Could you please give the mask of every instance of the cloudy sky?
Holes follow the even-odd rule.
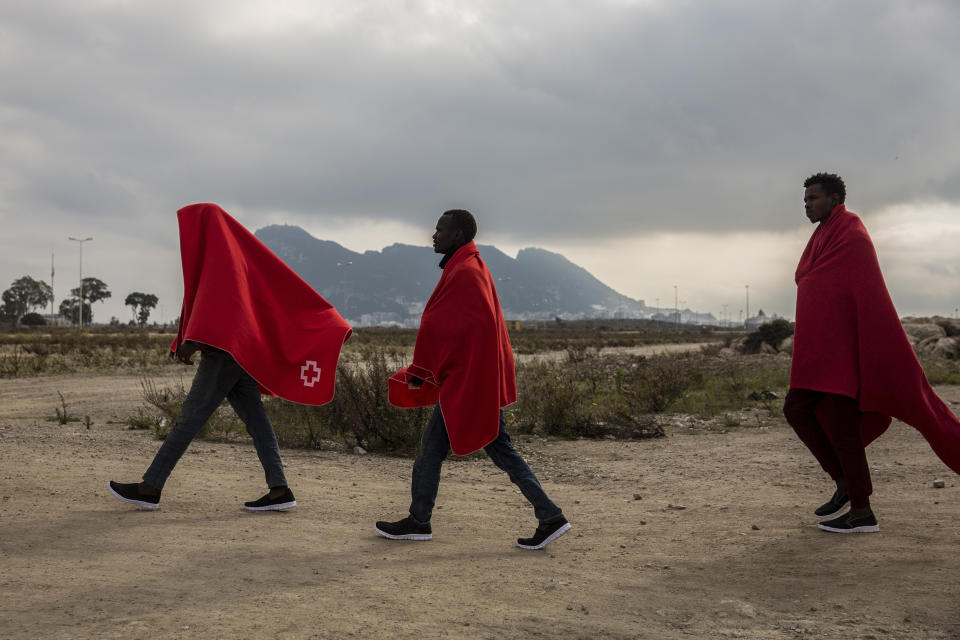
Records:
[[[2,0],[0,21],[0,289],[24,273],[49,280],[51,251],[56,253],[58,302],[78,278],[78,246],[66,237],[95,237],[84,245],[84,274],[106,280],[115,297],[94,309],[96,320],[130,316],[121,301],[132,290],[156,293],[166,320],[178,314],[181,283],[175,210],[194,201],[218,202],[251,230],[273,223],[294,224],[355,250],[379,249],[394,242],[427,245],[438,214],[448,207],[469,207],[480,219],[480,241],[512,252],[530,245],[561,252],[625,295],[672,307],[675,284],[686,307],[736,317],[749,284],[751,308],[793,316],[793,268],[812,229],[802,213],[802,179],[817,170],[838,171],[848,183],[848,207],[862,216],[872,234],[900,314],[956,313],[960,295],[960,3],[929,1],[634,0],[502,1],[415,0],[283,1]]]

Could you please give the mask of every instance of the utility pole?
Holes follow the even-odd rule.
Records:
[[[745,307],[746,311],[745,324],[745,328],[749,320],[750,316],[749,311],[749,284],[745,285],[746,297],[746,303]]]
[[[92,241],[94,237],[89,237],[82,239],[72,237],[68,237],[69,240],[78,242],[80,247],[79,260],[79,267],[80,271],[79,278],[79,291],[78,310],[77,314],[78,318],[78,327],[82,330],[82,314],[84,297],[83,296],[82,258],[82,251],[83,243],[87,241]]]
[[[349,283],[346,279],[346,267],[352,266],[352,261],[347,261],[345,262],[338,262],[337,266],[340,271],[341,279],[340,283],[343,291],[344,300],[342,312],[345,318],[348,312],[347,307],[349,296],[347,287]]]
[[[54,264],[54,259],[55,255],[53,251],[51,253],[51,311],[50,309],[51,316],[51,322],[55,321],[54,320],[54,305],[55,301],[54,288],[54,277],[55,273]]]

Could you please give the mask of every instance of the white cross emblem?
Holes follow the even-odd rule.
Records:
[[[313,387],[320,378],[321,376],[321,370],[317,365],[317,361],[308,360],[301,368],[300,377],[306,387]]]

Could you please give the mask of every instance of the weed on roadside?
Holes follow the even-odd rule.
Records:
[[[80,417],[70,413],[69,408],[62,393],[58,389],[57,393],[60,400],[60,406],[55,406],[55,415],[46,419],[51,422],[55,421],[62,425],[64,425],[70,422],[80,422]]]

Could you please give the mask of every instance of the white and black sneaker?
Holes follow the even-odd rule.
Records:
[[[120,483],[113,481],[108,481],[108,489],[112,495],[123,502],[130,504],[142,509],[151,510],[155,510],[159,508],[160,492],[155,495],[142,494],[139,489],[139,483]]]
[[[532,538],[522,538],[517,540],[517,546],[523,549],[532,550],[538,550],[543,548],[548,544],[561,536],[571,529],[571,526],[565,518],[557,522],[549,524],[539,524]]]
[[[849,511],[838,518],[824,522],[819,523],[818,527],[823,530],[836,533],[873,533],[879,531],[879,527],[873,512],[866,516],[854,518]]]
[[[850,500],[848,495],[842,494],[837,489],[830,500],[819,507],[814,511],[814,515],[821,520],[833,518],[841,514],[850,507]]]
[[[281,511],[290,509],[296,506],[296,502],[292,491],[287,487],[282,495],[276,498],[271,499],[269,493],[257,500],[244,503],[244,509],[250,511]]]
[[[380,535],[389,539],[397,540],[427,541],[432,539],[432,529],[430,523],[419,523],[411,515],[401,520],[394,522],[377,521],[375,524],[375,532]]]

